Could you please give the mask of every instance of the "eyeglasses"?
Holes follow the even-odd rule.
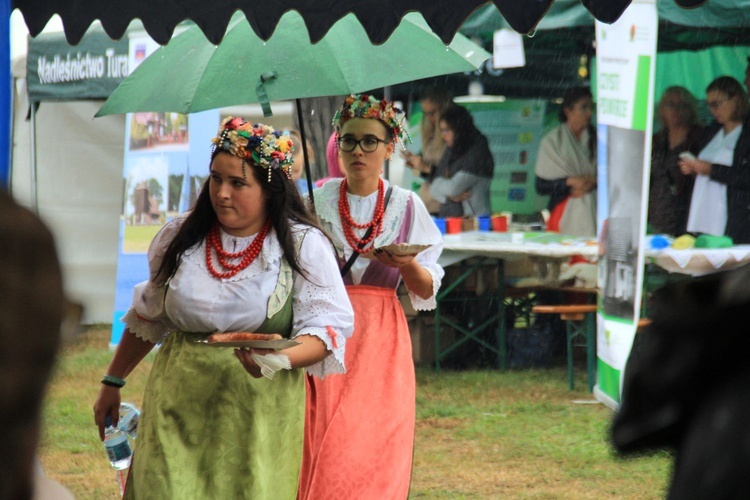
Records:
[[[719,100],[709,101],[708,103],[708,107],[713,110],[717,109],[729,99],[717,99]]]
[[[351,137],[342,137],[338,139],[338,146],[341,151],[346,152],[353,152],[355,148],[359,145],[361,150],[368,153],[373,152],[378,148],[379,143],[388,144],[388,141],[382,140],[378,138],[369,136],[358,140]]]

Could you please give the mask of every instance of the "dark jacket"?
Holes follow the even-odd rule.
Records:
[[[733,239],[735,244],[745,244],[750,243],[750,113],[743,122],[743,128],[734,150],[733,161],[731,166],[711,164],[710,179],[727,185],[727,222],[725,234]],[[700,150],[704,148],[718,132],[722,126],[716,122],[707,128]]]

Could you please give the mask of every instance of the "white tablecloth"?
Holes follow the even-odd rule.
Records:
[[[473,256],[482,256],[491,257],[507,260],[514,260],[529,257],[534,257],[558,260],[566,260],[572,256],[582,256],[588,259],[596,259],[598,252],[596,241],[579,238],[561,238],[556,235],[548,233],[529,233],[468,231],[456,234],[447,234],[443,236],[444,249],[438,262],[444,267]]]
[[[505,260],[516,260],[528,257],[563,261],[572,256],[582,256],[593,262],[598,258],[598,247],[595,240],[580,238],[565,238],[551,233],[533,232],[529,233],[468,231],[456,234],[447,234],[443,236],[444,246],[439,262],[444,267],[474,256],[494,257]],[[730,248],[716,249],[695,248],[680,250],[669,248],[658,250],[646,250],[645,262],[654,264],[669,272],[698,276],[740,267],[750,262],[750,245],[738,245]]]
[[[678,250],[670,248],[659,250],[646,250],[646,262],[655,264],[669,272],[699,276],[716,272],[733,269],[750,263],[750,245],[738,245],[729,248],[717,249],[709,249],[697,248]]]

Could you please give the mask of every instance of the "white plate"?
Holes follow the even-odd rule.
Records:
[[[411,244],[401,243],[399,244],[393,244],[378,248],[381,250],[386,251],[392,255],[397,256],[404,256],[415,255],[426,249],[432,245],[426,244]]]
[[[275,340],[258,340],[242,341],[220,342],[209,342],[206,340],[200,340],[196,343],[201,343],[211,347],[244,348],[250,348],[269,349],[280,350],[295,346],[300,344],[300,342],[286,339],[279,339]]]

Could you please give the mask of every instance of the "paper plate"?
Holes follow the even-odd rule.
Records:
[[[250,348],[269,349],[280,350],[295,346],[300,344],[300,342],[286,339],[279,339],[275,340],[259,340],[241,341],[219,342],[209,342],[206,340],[200,340],[196,342],[212,347],[239,348]]]
[[[426,244],[411,244],[401,243],[399,244],[393,244],[382,247],[379,247],[379,250],[383,250],[395,256],[404,256],[415,255],[426,249],[432,245]]]

